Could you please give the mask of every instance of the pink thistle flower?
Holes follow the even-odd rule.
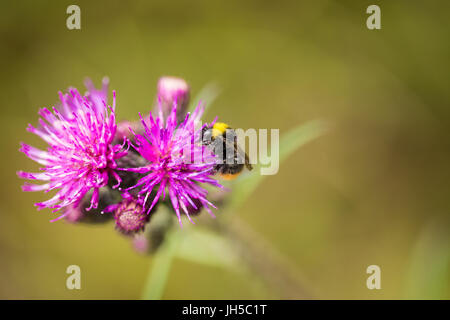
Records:
[[[144,158],[148,161],[148,165],[138,168],[120,169],[130,171],[147,174],[128,190],[140,187],[138,195],[144,197],[144,207],[152,191],[158,189],[147,211],[147,215],[158,201],[165,198],[167,188],[170,199],[181,226],[181,212],[185,213],[189,220],[193,223],[189,213],[190,209],[197,210],[203,207],[213,216],[209,206],[216,208],[207,198],[208,191],[199,184],[205,184],[223,188],[213,177],[216,158],[212,151],[200,143],[195,143],[200,140],[202,128],[196,128],[204,109],[198,106],[191,115],[189,112],[181,123],[177,123],[177,106],[174,102],[171,112],[166,120],[164,118],[161,103],[159,99],[159,116],[155,118],[151,112],[148,121],[140,116],[144,131],[143,135],[135,134],[136,146],[133,146],[140,154]]]
[[[30,124],[26,130],[37,135],[49,144],[47,151],[40,150],[22,142],[20,151],[24,153],[31,159],[44,166],[39,173],[33,173],[18,171],[18,176],[25,179],[46,181],[41,185],[25,183],[22,188],[25,191],[49,191],[58,190],[52,198],[46,201],[34,204],[40,209],[51,208],[55,212],[64,207],[77,208],[86,193],[93,190],[88,210],[98,207],[99,189],[107,185],[110,176],[114,177],[117,183],[114,187],[118,187],[121,181],[116,171],[117,167],[116,160],[127,154],[122,145],[112,145],[116,131],[115,110],[115,92],[113,92],[113,103],[112,107],[106,104],[107,81],[104,81],[103,90],[95,90],[90,82],[86,82],[89,90],[87,95],[83,96],[75,89],[70,89],[68,94],[59,93],[61,102],[60,106],[51,110],[44,108],[39,111],[40,117],[39,121],[40,125],[37,129]],[[69,209],[53,222],[71,213]]]

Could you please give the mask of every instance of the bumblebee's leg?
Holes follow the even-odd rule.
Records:
[[[250,162],[248,155],[245,152],[245,165],[248,170],[251,171],[253,168]]]

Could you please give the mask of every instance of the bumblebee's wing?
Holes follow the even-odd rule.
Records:
[[[237,142],[237,138],[235,138],[234,141],[225,140],[226,147],[227,151],[229,149],[233,150],[232,157],[235,159],[229,159],[234,163],[241,164],[245,164],[248,170],[252,170],[252,167],[250,163],[248,155],[240,148]]]

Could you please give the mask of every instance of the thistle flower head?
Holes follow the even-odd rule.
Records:
[[[157,87],[158,97],[158,106],[161,106],[163,113],[163,115],[166,119],[172,111],[173,105],[175,102],[177,105],[177,121],[182,121],[184,118],[189,104],[190,94],[190,87],[184,79],[170,76],[166,76],[159,79]]]
[[[131,189],[140,187],[139,194],[144,197],[145,206],[152,190],[157,189],[156,195],[150,200],[152,201],[147,210],[148,213],[161,198],[165,199],[167,189],[170,200],[181,225],[181,213],[184,212],[191,222],[190,211],[204,208],[211,214],[210,206],[215,207],[212,203],[207,200],[207,190],[200,185],[207,184],[218,187],[222,187],[213,177],[216,160],[215,156],[210,149],[199,143],[202,127],[198,128],[198,123],[203,111],[202,107],[198,106],[192,114],[188,113],[183,122],[177,122],[177,105],[175,102],[168,118],[164,119],[161,103],[159,107],[159,117],[155,117],[150,113],[148,121],[140,118],[145,131],[142,135],[136,134],[136,143],[135,148],[148,163],[145,167],[124,169],[145,174]]]
[[[131,197],[123,200],[117,207],[114,212],[114,217],[116,224],[116,228],[121,232],[127,235],[134,234],[144,230],[145,225],[149,220],[149,216],[145,212],[143,208],[141,199],[137,198],[131,198]]]
[[[27,130],[37,135],[47,143],[48,147],[46,151],[38,149],[23,143],[20,150],[30,158],[43,166],[38,173],[18,172],[20,178],[45,181],[41,185],[27,183],[22,187],[24,191],[47,191],[57,190],[56,194],[49,200],[35,204],[39,208],[53,208],[55,212],[66,206],[77,207],[85,194],[93,188],[89,209],[98,207],[99,189],[107,184],[111,175],[117,180],[117,186],[120,182],[120,178],[115,171],[117,167],[116,160],[126,154],[121,145],[112,143],[116,132],[115,111],[115,93],[113,93],[113,107],[106,105],[106,92],[107,84],[104,80],[103,90],[97,90],[87,81],[88,94],[84,97],[75,89],[70,89],[68,94],[60,93],[61,105],[50,109],[44,108],[39,111],[40,118],[38,127],[28,126]],[[69,214],[69,210],[57,219]]]

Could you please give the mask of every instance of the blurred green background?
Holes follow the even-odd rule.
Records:
[[[207,82],[216,81],[223,91],[205,117],[211,119],[217,115],[237,128],[280,128],[280,135],[301,123],[322,118],[332,124],[329,132],[296,152],[282,165],[278,174],[267,178],[236,214],[294,263],[314,297],[326,299],[450,298],[448,281],[450,186],[450,59],[448,1],[202,1],[2,1],[0,10],[1,118],[0,132],[2,139],[0,210],[0,299],[53,299],[134,299],[140,297],[152,259],[136,254],[127,239],[117,233],[112,226],[75,226],[64,222],[48,223],[53,216],[49,210],[37,212],[32,203],[45,199],[43,193],[21,193],[16,170],[34,171],[39,166],[18,152],[20,140],[43,148],[43,142],[25,131],[27,123],[36,124],[38,108],[56,103],[58,91],[74,85],[84,91],[83,79],[89,75],[98,87],[104,74],[111,78],[110,88],[117,90],[119,119],[135,119],[137,112],[149,110],[154,100],[157,79],[165,74],[183,77],[190,83],[194,96]],[[244,274],[175,259],[163,299],[278,298]],[[80,265],[82,272],[82,290],[66,290],[66,267],[71,264]],[[366,7],[371,4],[380,4],[382,29],[371,31],[366,28]],[[366,285],[366,267],[373,264],[381,266],[381,290],[367,290]],[[81,6],[81,30],[67,30],[66,9],[71,3]]]

